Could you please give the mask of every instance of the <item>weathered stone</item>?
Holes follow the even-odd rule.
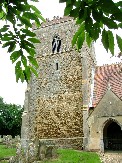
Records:
[[[9,159],[9,163],[17,163],[15,157],[13,156]]]
[[[30,143],[28,147],[28,149],[26,153],[27,162],[29,163],[33,163],[36,159],[37,153],[36,147],[35,147],[34,143]]]
[[[13,146],[13,140],[11,135],[5,135],[7,136],[3,136],[3,142],[6,146],[6,148],[12,148]]]
[[[45,157],[48,158],[52,158],[53,154],[53,146],[47,146]]]
[[[90,95],[90,84],[92,76],[91,73],[92,69],[95,65],[95,57],[94,52],[93,45],[89,49],[84,42],[84,44],[80,52],[75,51],[72,47],[71,40],[74,34],[79,27],[75,25],[75,21],[71,18],[65,18],[60,19],[55,19],[51,21],[48,21],[47,25],[42,26],[39,30],[34,27],[34,31],[39,39],[42,40],[40,44],[36,45],[36,57],[39,65],[38,74],[39,74],[37,79],[34,75],[31,76],[31,80],[29,84],[26,92],[25,105],[25,110],[26,114],[23,115],[22,130],[21,134],[23,147],[25,143],[26,145],[26,140],[37,139],[35,138],[46,140],[51,139],[55,142],[58,147],[65,147],[78,149],[82,149],[84,136],[83,131],[83,104],[88,106]],[[59,36],[61,40],[61,49],[59,53],[52,53],[52,42],[55,35]],[[86,82],[83,87],[83,80],[87,81]],[[86,94],[83,99],[83,93]],[[58,25],[57,22],[61,22]],[[41,158],[42,153],[40,153]]]
[[[39,146],[39,150],[38,157],[39,155],[39,160],[43,160],[44,159],[46,154],[46,150],[47,148],[45,144],[40,144]]]

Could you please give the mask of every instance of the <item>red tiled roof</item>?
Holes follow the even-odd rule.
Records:
[[[119,64],[113,64],[109,65],[99,66],[97,67],[95,72],[95,76],[94,81],[95,79],[94,85],[93,102],[93,106],[95,107],[100,101],[105,94],[108,89],[108,86],[110,90],[117,96],[122,100],[122,63],[117,63]]]

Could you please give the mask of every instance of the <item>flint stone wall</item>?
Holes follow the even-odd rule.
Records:
[[[78,137],[83,136],[82,127],[82,94],[81,90],[82,84],[82,71],[81,60],[80,55],[70,52],[71,53],[66,53],[56,54],[52,56],[42,57],[44,58],[39,58],[40,60],[39,64],[40,68],[40,77],[38,81],[38,96],[36,108],[35,123],[34,133],[36,138],[61,138]],[[58,60],[59,66],[59,70],[55,70],[55,60]],[[33,114],[30,114],[30,119],[33,118]]]
[[[85,87],[82,87],[83,79],[87,80],[87,89],[89,92],[89,86],[90,82],[86,79],[90,77],[90,75],[85,76],[85,69],[87,74],[91,73],[92,70],[87,70],[85,66],[83,71],[83,62],[86,62],[87,67],[91,69],[92,65],[94,65],[94,57],[93,48],[90,49],[84,44],[80,52],[75,51],[72,47],[71,42],[74,34],[78,27],[75,25],[75,21],[71,18],[62,18],[64,19],[54,20],[42,25],[42,28],[38,29],[34,29],[37,36],[42,42],[36,46],[37,56],[36,55],[39,66],[38,73],[39,75],[37,79],[34,75],[32,75],[27,91],[28,97],[26,98],[25,107],[28,112],[27,126],[23,125],[28,131],[27,135],[22,135],[21,138],[36,139],[57,139],[57,143],[64,147],[72,146],[72,147],[76,146],[81,149],[82,148],[83,132],[83,88],[86,94]],[[52,41],[55,34],[59,34],[61,41],[61,49],[60,53],[52,54]],[[92,58],[89,59],[90,53]],[[56,65],[59,65],[57,70]]]
[[[76,137],[72,138],[63,138],[49,139],[42,139],[38,140],[41,142],[39,143],[45,143],[48,147],[48,145],[52,145],[53,147],[53,145],[58,148],[66,148],[77,149],[81,149],[79,150],[83,149],[83,144],[82,146],[83,142],[83,138],[79,137]]]

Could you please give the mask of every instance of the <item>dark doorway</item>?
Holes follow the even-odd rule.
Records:
[[[103,132],[103,133],[104,149],[107,150],[122,150],[122,131],[119,125],[115,122],[111,120],[105,125]]]

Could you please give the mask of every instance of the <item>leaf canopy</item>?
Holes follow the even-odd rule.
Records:
[[[39,42],[41,41],[36,38],[36,34],[32,31],[32,23],[38,24],[38,28],[40,26],[42,21],[46,21],[45,20],[42,16],[40,11],[34,6],[30,4],[30,1],[26,0],[17,1],[15,0],[11,0],[6,3],[6,0],[2,0],[0,8],[0,21],[4,20],[11,25],[7,25],[5,24],[0,30],[0,42],[2,43],[2,47],[4,48],[8,48],[8,53],[10,53],[10,59],[14,64],[15,62],[15,67],[16,81],[18,82],[19,78],[22,82],[26,81],[27,83],[30,79],[31,73],[34,73],[37,77],[36,69],[37,71],[38,65],[38,64],[35,58],[36,53],[34,44],[41,43]],[[35,0],[30,0],[35,2],[37,1]]]
[[[37,72],[38,64],[35,58],[36,53],[34,44],[42,42],[36,38],[36,34],[32,30],[32,22],[36,24],[38,28],[43,20],[45,21],[40,11],[33,5],[31,5],[29,0],[19,0],[21,1],[15,0],[1,0],[0,11],[0,21],[4,20],[7,22],[0,30],[0,42],[3,48],[8,48],[8,53],[10,53],[10,60],[15,64],[15,68],[16,80],[26,81],[28,82],[30,78],[31,73],[34,73],[37,77]],[[111,0],[59,0],[59,3],[65,3],[66,5],[64,12],[64,15],[75,17],[76,23],[79,27],[74,36],[72,40],[72,46],[76,46],[79,51],[82,47],[84,40],[90,48],[92,41],[96,41],[102,34],[102,43],[105,49],[108,50],[114,55],[114,43],[116,38],[117,43],[120,50],[122,53],[122,38],[118,35],[114,38],[112,30],[117,29],[122,29],[122,1],[114,2]],[[38,2],[38,0],[30,0],[34,2]],[[11,26],[12,30],[9,30]],[[16,48],[19,47],[19,49]]]
[[[117,2],[113,2],[112,0],[59,0],[60,3],[66,3],[66,6],[64,11],[64,15],[67,16],[71,16],[75,18],[76,20],[76,24],[78,24],[80,26],[78,30],[75,34],[73,38],[72,43],[73,47],[75,44],[76,46],[78,49],[78,50],[82,48],[82,40],[84,39],[87,43],[90,48],[91,41],[96,41],[102,34],[102,43],[105,49],[108,51],[109,50],[114,56],[114,40],[117,39],[118,46],[120,50],[121,51],[122,51],[121,44],[122,46],[121,42],[122,38],[120,36],[116,36],[116,38],[114,38],[113,31],[115,29],[122,28],[122,3],[121,1]],[[83,22],[85,28],[83,29],[79,32],[79,29],[83,27],[82,26]],[[81,39],[83,37],[81,37],[84,31],[85,33],[85,38]]]

